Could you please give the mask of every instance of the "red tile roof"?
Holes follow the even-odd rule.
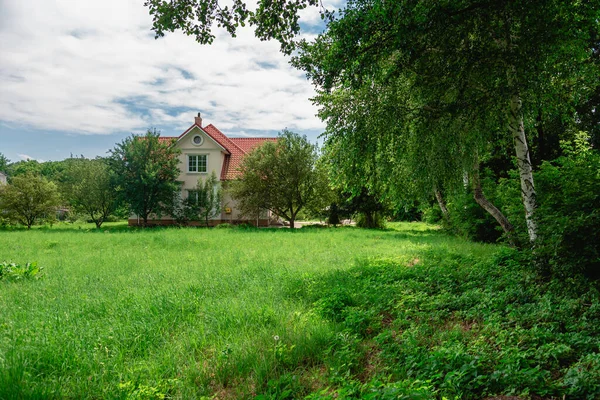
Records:
[[[278,139],[273,137],[265,138],[229,138],[213,125],[209,124],[203,128],[195,123],[178,137],[160,137],[159,140],[164,141],[175,139],[180,139],[195,127],[202,129],[205,133],[218,143],[226,151],[220,177],[221,180],[231,180],[240,176],[239,167],[245,155],[251,151],[256,147],[268,141],[275,141]]]
[[[246,137],[242,138],[231,138],[229,139],[245,152],[248,153],[254,148],[262,144],[266,141],[273,141],[273,142],[277,141],[277,138],[251,138]]]

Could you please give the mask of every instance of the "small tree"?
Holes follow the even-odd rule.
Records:
[[[144,226],[147,226],[149,217],[153,214],[160,215],[164,212],[172,209],[172,204],[179,187],[177,180],[180,172],[178,167],[179,161],[178,156],[180,151],[173,146],[173,142],[159,141],[160,131],[150,130],[143,136],[132,135],[121,142],[111,151],[108,160],[109,165],[113,173],[113,182],[121,198],[129,207],[130,211],[142,218]]]
[[[56,210],[60,203],[60,197],[56,185],[42,177],[31,174],[25,174],[13,178],[11,184],[0,186],[0,209],[7,213],[9,220],[16,221],[24,225],[29,229],[39,220],[53,221],[55,218]]]
[[[74,159],[65,172],[63,188],[64,196],[76,212],[86,213],[99,229],[103,223],[117,208],[119,204],[116,193],[112,184],[110,171],[105,161],[101,159],[90,160],[84,159]]]
[[[5,154],[0,153],[0,172],[6,172],[8,164],[10,163],[10,160],[3,155]]]
[[[199,179],[196,188],[188,192],[188,196],[184,201],[183,209],[186,216],[191,220],[203,220],[208,227],[209,223],[209,219],[214,217],[221,212],[222,189],[218,186],[219,182],[214,170],[210,177],[205,180]]]
[[[289,221],[292,228],[300,210],[310,205],[314,207],[320,195],[323,179],[323,175],[316,166],[318,155],[316,146],[309,143],[305,136],[285,130],[279,136],[277,142],[267,142],[253,151],[244,158],[240,167],[243,176],[232,185],[232,196],[238,200],[241,209],[249,213],[262,209],[267,209]]]

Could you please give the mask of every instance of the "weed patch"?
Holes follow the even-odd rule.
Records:
[[[339,332],[326,352],[329,384],[338,388],[336,394],[364,398],[387,398],[389,392],[401,397],[407,382],[425,382],[426,390],[419,392],[423,396],[472,399],[501,395],[550,397],[567,395],[591,399],[600,397],[600,388],[597,384],[600,338],[600,295],[592,286],[583,296],[571,295],[551,285],[540,285],[529,269],[522,266],[517,253],[504,249],[490,259],[482,260],[470,255],[432,249],[421,254],[419,263],[399,263],[392,260],[367,260],[348,270],[333,271],[316,280],[305,280],[305,290],[299,292],[318,314],[336,324]]]
[[[0,262],[0,281],[17,281],[25,279],[40,279],[43,275],[42,271],[44,267],[38,266],[36,262],[28,263],[22,265],[14,263],[4,262]]]

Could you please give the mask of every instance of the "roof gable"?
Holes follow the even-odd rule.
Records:
[[[241,175],[239,168],[244,156],[260,145],[267,141],[277,141],[277,138],[272,137],[266,138],[229,138],[212,124],[203,127],[199,126],[199,122],[196,122],[179,136],[175,137],[159,137],[159,141],[168,141],[174,139],[179,142],[196,128],[207,136],[223,149],[224,156],[220,179],[225,180],[235,179]]]
[[[196,124],[194,124],[191,126],[177,138],[177,142],[181,142],[185,137],[196,130],[198,130],[210,139],[220,147],[221,147],[223,151],[227,153],[231,153],[231,151],[228,147],[226,142],[225,142],[217,135],[213,135],[206,130],[206,129]]]

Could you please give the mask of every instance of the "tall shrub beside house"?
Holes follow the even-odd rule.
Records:
[[[173,209],[172,214],[178,223],[185,224],[191,221],[202,221],[205,226],[209,226],[209,220],[219,215],[221,211],[222,192],[217,175],[213,172],[210,177],[204,179],[200,178],[194,190],[188,190],[188,197],[180,202],[176,200]]]
[[[144,136],[138,136],[132,135],[124,140],[111,150],[108,162],[113,174],[113,182],[119,196],[128,206],[131,212],[137,215],[145,227],[154,215],[158,216],[172,209],[173,200],[179,190],[177,179],[179,175],[178,158],[180,151],[174,147],[172,141],[159,140],[160,132],[154,129],[149,129]]]
[[[0,186],[0,210],[2,210],[10,221],[20,223],[24,225],[29,229],[37,222],[42,221],[53,221],[56,216],[56,212],[57,208],[60,204],[60,197],[56,185],[44,178],[33,174],[25,174],[13,178],[10,184]]]

